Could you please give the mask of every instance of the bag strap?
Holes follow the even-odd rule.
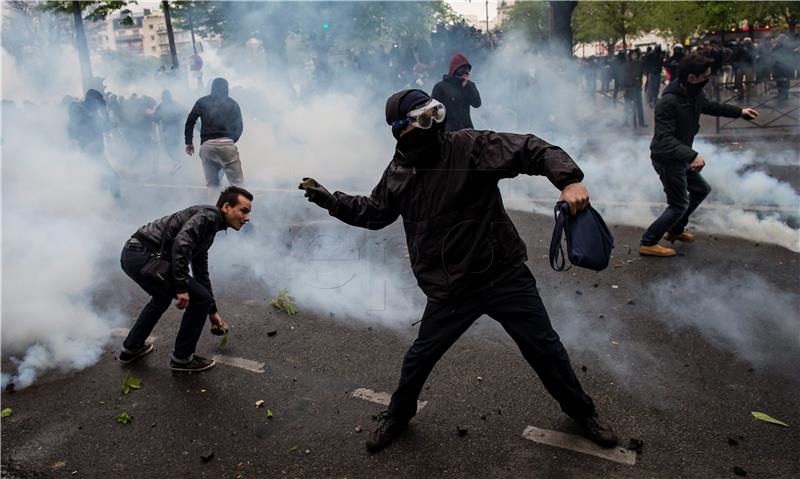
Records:
[[[549,256],[551,267],[556,271],[566,271],[571,268],[571,264],[567,265],[566,255],[564,254],[563,247],[561,242],[562,236],[565,230],[569,207],[565,201],[559,201],[554,208],[554,213],[555,225],[549,251]]]
[[[164,233],[163,231],[159,251],[153,255],[157,258],[159,258],[163,255],[166,244],[167,235],[174,215],[172,215],[167,222]]]

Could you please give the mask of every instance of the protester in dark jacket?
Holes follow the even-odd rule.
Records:
[[[443,104],[447,111],[447,131],[455,131],[467,128],[473,128],[470,113],[470,107],[479,108],[481,104],[481,98],[475,83],[470,80],[471,66],[465,56],[457,52],[451,59],[448,74],[443,76],[443,79],[434,86],[431,96]]]
[[[647,86],[646,88],[649,107],[653,107],[659,96],[661,83],[661,73],[664,54],[659,43],[657,44],[652,51],[646,54],[643,61],[643,72],[647,78]]]
[[[98,90],[90,89],[86,92],[84,101],[70,103],[69,107],[68,130],[68,136],[76,142],[84,154],[93,161],[102,173],[101,184],[117,200],[121,196],[118,176],[105,156],[104,133],[112,128],[111,122],[104,97]]]
[[[181,166],[180,140],[181,130],[181,125],[185,111],[183,106],[173,100],[170,90],[164,90],[162,93],[161,102],[155,110],[154,121],[160,126],[159,131],[160,142],[163,148],[173,162],[171,174],[174,174]]]
[[[123,271],[152,297],[149,303],[145,306],[124,342],[119,361],[129,363],[151,352],[153,347],[144,342],[171,303],[173,298],[177,298],[177,308],[185,310],[170,362],[172,370],[182,372],[202,371],[214,366],[214,361],[193,355],[207,316],[218,333],[228,328],[217,309],[208,271],[208,253],[217,233],[230,227],[238,231],[249,221],[253,195],[241,188],[232,186],[221,192],[216,206],[206,205],[193,206],[151,222],[138,229],[125,245],[120,259]],[[171,263],[171,271],[166,285],[144,274],[142,270],[155,253]]]
[[[381,413],[378,429],[371,435],[366,447],[373,452],[383,448],[399,435],[416,412],[418,398],[427,377],[439,359],[468,327],[484,313],[501,322],[550,392],[560,403],[562,410],[582,425],[588,436],[597,443],[609,447],[617,443],[613,431],[599,422],[592,399],[581,388],[558,336],[553,329],[528,266],[525,244],[505,211],[497,181],[522,175],[545,175],[561,192],[561,199],[570,204],[573,214],[588,204],[588,193],[581,183],[584,174],[563,150],[534,136],[467,129],[447,133],[440,103],[419,90],[406,90],[393,95],[387,100],[386,119],[398,141],[394,156],[370,196],[352,196],[338,191],[332,194],[313,179],[306,178],[301,185],[310,201],[328,210],[331,215],[348,224],[371,229],[385,228],[402,215],[412,269],[419,285],[428,298],[419,334],[404,359],[400,382],[387,412]]]
[[[207,186],[210,195],[218,190],[220,182],[219,174],[220,170],[224,170],[230,184],[239,186],[243,184],[243,174],[238,149],[235,144],[242,134],[243,126],[241,111],[238,103],[228,96],[228,82],[223,78],[217,78],[212,81],[211,94],[201,98],[195,103],[186,121],[184,132],[186,153],[191,156],[194,152],[192,140],[194,127],[198,117],[201,121],[201,145],[199,154],[202,161]]]
[[[639,50],[633,50],[628,53],[628,58],[623,67],[623,85],[625,97],[625,103],[623,115],[623,122],[624,126],[628,126],[629,117],[633,114],[637,115],[638,122],[638,126],[642,128],[647,127],[644,117],[642,101],[642,86],[643,66],[639,56]]]
[[[742,108],[708,100],[702,92],[710,77],[713,60],[696,54],[685,57],[678,66],[678,78],[668,85],[656,106],[654,135],[650,146],[652,163],[660,178],[667,196],[668,207],[645,232],[641,241],[640,254],[651,256],[675,256],[675,250],[657,244],[662,237],[669,241],[693,241],[694,235],[685,230],[690,216],[710,192],[710,187],[699,173],[705,165],[703,157],[692,148],[694,138],[699,129],[700,114],[737,118],[752,119],[758,116],[758,112],[750,108]]]

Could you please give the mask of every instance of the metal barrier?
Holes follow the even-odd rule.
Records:
[[[760,114],[758,119],[748,121],[742,127],[742,122],[738,122],[736,126],[732,126],[737,119],[716,117],[716,128],[717,134],[723,130],[751,130],[767,128],[800,128],[800,79],[789,79],[788,84],[788,90],[785,98],[779,98],[780,93],[775,80],[759,81],[725,82],[717,82],[714,86],[714,94],[717,102],[727,104],[738,104],[742,102],[747,102],[743,106],[755,108]],[[740,89],[737,94],[736,88]]]

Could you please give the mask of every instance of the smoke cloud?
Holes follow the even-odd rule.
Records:
[[[212,283],[234,280],[245,263],[273,297],[279,288],[288,288],[305,309],[349,321],[403,329],[419,318],[424,300],[409,269],[400,223],[377,233],[340,224],[306,201],[295,187],[302,176],[312,176],[332,191],[367,194],[378,181],[393,152],[394,141],[384,121],[384,99],[401,88],[415,86],[430,92],[442,71],[401,80],[388,79],[382,65],[354,71],[344,56],[332,59],[331,77],[315,78],[307,60],[293,61],[288,72],[275,72],[257,46],[247,45],[204,50],[204,84],[218,75],[229,79],[231,96],[243,107],[244,132],[239,145],[247,187],[255,193],[253,234],[221,234],[210,254]],[[67,105],[61,105],[63,96],[83,97],[79,80],[75,51],[66,43],[37,53],[35,62],[52,66],[45,83],[33,63],[16,61],[3,50],[3,99],[17,103],[3,108],[3,285],[2,348],[16,358],[16,372],[4,371],[3,380],[24,388],[48,368],[81,369],[97,361],[113,327],[127,324],[117,310],[125,303],[118,297],[98,302],[94,296],[107,281],[124,241],[142,224],[192,204],[209,202],[198,157],[185,157],[179,173],[169,176],[170,161],[155,132],[136,154],[119,127],[106,134],[106,157],[122,177],[123,200],[115,203],[104,186],[104,168],[78,152],[66,135]],[[474,58],[472,76],[482,94],[483,106],[472,113],[476,129],[533,133],[563,147],[583,168],[593,201],[608,222],[646,227],[664,206],[663,192],[649,160],[649,137],[634,137],[614,127],[621,110],[577,95],[579,72],[572,63],[555,61],[530,50],[520,41],[507,37],[503,47],[486,58]],[[800,251],[800,198],[791,186],[750,167],[765,163],[753,150],[733,151],[700,141],[696,147],[710,161],[704,172],[714,192],[693,219],[693,226],[705,231],[736,235]],[[187,79],[158,78],[149,74],[132,79],[124,74],[131,67],[121,55],[95,66],[108,91],[124,97],[147,95],[158,101],[162,90],[168,87],[187,113],[195,100],[209,91],[186,89]],[[523,177],[501,184],[507,206],[550,215],[558,193],[544,178]],[[796,150],[769,157],[775,163],[796,165]],[[720,333],[714,324],[692,324],[712,335]],[[283,94],[287,73],[297,98]],[[310,49],[298,43],[292,52],[311,56]],[[749,277],[754,285],[774,291],[769,285]],[[449,43],[447,57],[463,46]],[[739,336],[725,339],[740,348]]]

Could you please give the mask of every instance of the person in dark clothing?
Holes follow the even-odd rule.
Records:
[[[181,129],[183,117],[185,113],[183,106],[173,100],[170,90],[163,90],[161,98],[161,102],[157,107],[154,114],[154,120],[159,126],[159,136],[162,147],[171,159],[173,164],[170,174],[174,174],[182,167],[182,162],[180,149],[181,143]]]
[[[587,206],[589,193],[582,184],[583,172],[563,150],[532,135],[466,129],[446,133],[443,105],[420,90],[405,90],[392,95],[386,103],[386,119],[397,141],[395,154],[370,196],[353,196],[338,191],[332,194],[312,178],[305,178],[301,186],[309,200],[328,210],[330,215],[350,225],[376,230],[386,227],[402,215],[413,274],[428,300],[421,322],[419,334],[404,359],[399,383],[387,411],[380,414],[378,426],[365,445],[372,453],[385,447],[403,431],[417,410],[417,400],[427,378],[438,360],[481,315],[487,314],[502,324],[564,412],[584,427],[587,437],[608,448],[618,441],[611,428],[599,422],[593,401],[583,390],[574,373],[566,351],[552,325],[536,288],[536,281],[526,265],[526,247],[503,206],[497,181],[522,174],[546,176],[562,192],[560,197],[570,205],[573,214]]]
[[[624,52],[618,52],[610,62],[612,76],[614,81],[613,99],[615,100],[615,107],[619,92],[622,88],[626,60],[626,56]]]
[[[668,241],[693,241],[694,235],[685,230],[690,216],[712,190],[700,173],[705,165],[703,157],[692,148],[694,137],[699,130],[701,114],[734,118],[755,119],[758,115],[757,110],[709,101],[702,92],[711,75],[712,59],[694,54],[683,59],[678,67],[678,78],[669,84],[655,108],[655,124],[654,135],[650,145],[652,163],[662,182],[667,198],[668,207],[650,226],[641,238],[640,255],[668,257],[676,255],[675,250],[657,244],[662,237]]]
[[[682,45],[679,44],[674,45],[672,54],[669,59],[667,63],[666,69],[668,74],[670,78],[670,82],[676,79],[678,74],[677,71],[678,66],[685,56],[685,53]]]
[[[201,120],[201,144],[199,153],[203,166],[207,186],[210,196],[219,189],[220,181],[220,170],[224,170],[230,185],[241,186],[244,180],[238,149],[235,144],[239,139],[243,130],[242,114],[238,103],[228,96],[228,82],[223,78],[217,78],[212,81],[211,94],[197,100],[187,118],[184,131],[186,153],[191,156],[194,152],[192,136],[195,124],[198,118]]]
[[[117,173],[111,166],[105,155],[104,132],[111,130],[112,126],[104,97],[98,90],[90,89],[86,92],[84,102],[71,102],[68,112],[68,136],[77,143],[81,151],[96,164],[102,173],[101,186],[110,192],[115,199],[119,199],[121,195],[119,185],[119,179]]]
[[[647,128],[644,117],[642,101],[642,81],[643,69],[642,62],[639,58],[639,50],[633,50],[629,52],[627,61],[623,67],[623,84],[625,99],[625,104],[623,116],[623,122],[624,126],[628,126],[628,119],[632,114],[636,114],[639,128]]]
[[[466,128],[473,128],[470,113],[470,107],[479,108],[481,104],[481,98],[475,83],[470,80],[471,65],[465,56],[457,52],[451,59],[448,74],[443,76],[443,79],[434,86],[431,96],[445,106],[447,113],[446,131],[455,131]]]
[[[661,79],[661,73],[663,61],[663,52],[660,44],[657,44],[652,51],[646,54],[643,61],[643,72],[647,78],[647,97],[649,106],[654,107],[660,93]]]
[[[212,332],[220,333],[227,330],[227,325],[220,315],[215,302],[208,270],[208,252],[217,233],[230,227],[238,231],[249,221],[253,198],[252,194],[242,188],[230,186],[220,194],[216,206],[206,205],[193,206],[156,220],[139,228],[126,243],[121,255],[121,264],[123,271],[151,296],[123,343],[123,348],[117,359],[124,364],[130,363],[152,352],[153,346],[144,342],[175,297],[177,301],[176,308],[185,310],[170,359],[171,370],[179,372],[189,372],[209,369],[215,365],[214,361],[193,354],[207,317],[213,325]],[[168,287],[143,274],[142,269],[152,256],[160,251],[171,264],[172,272]],[[192,276],[188,274],[191,265]]]

